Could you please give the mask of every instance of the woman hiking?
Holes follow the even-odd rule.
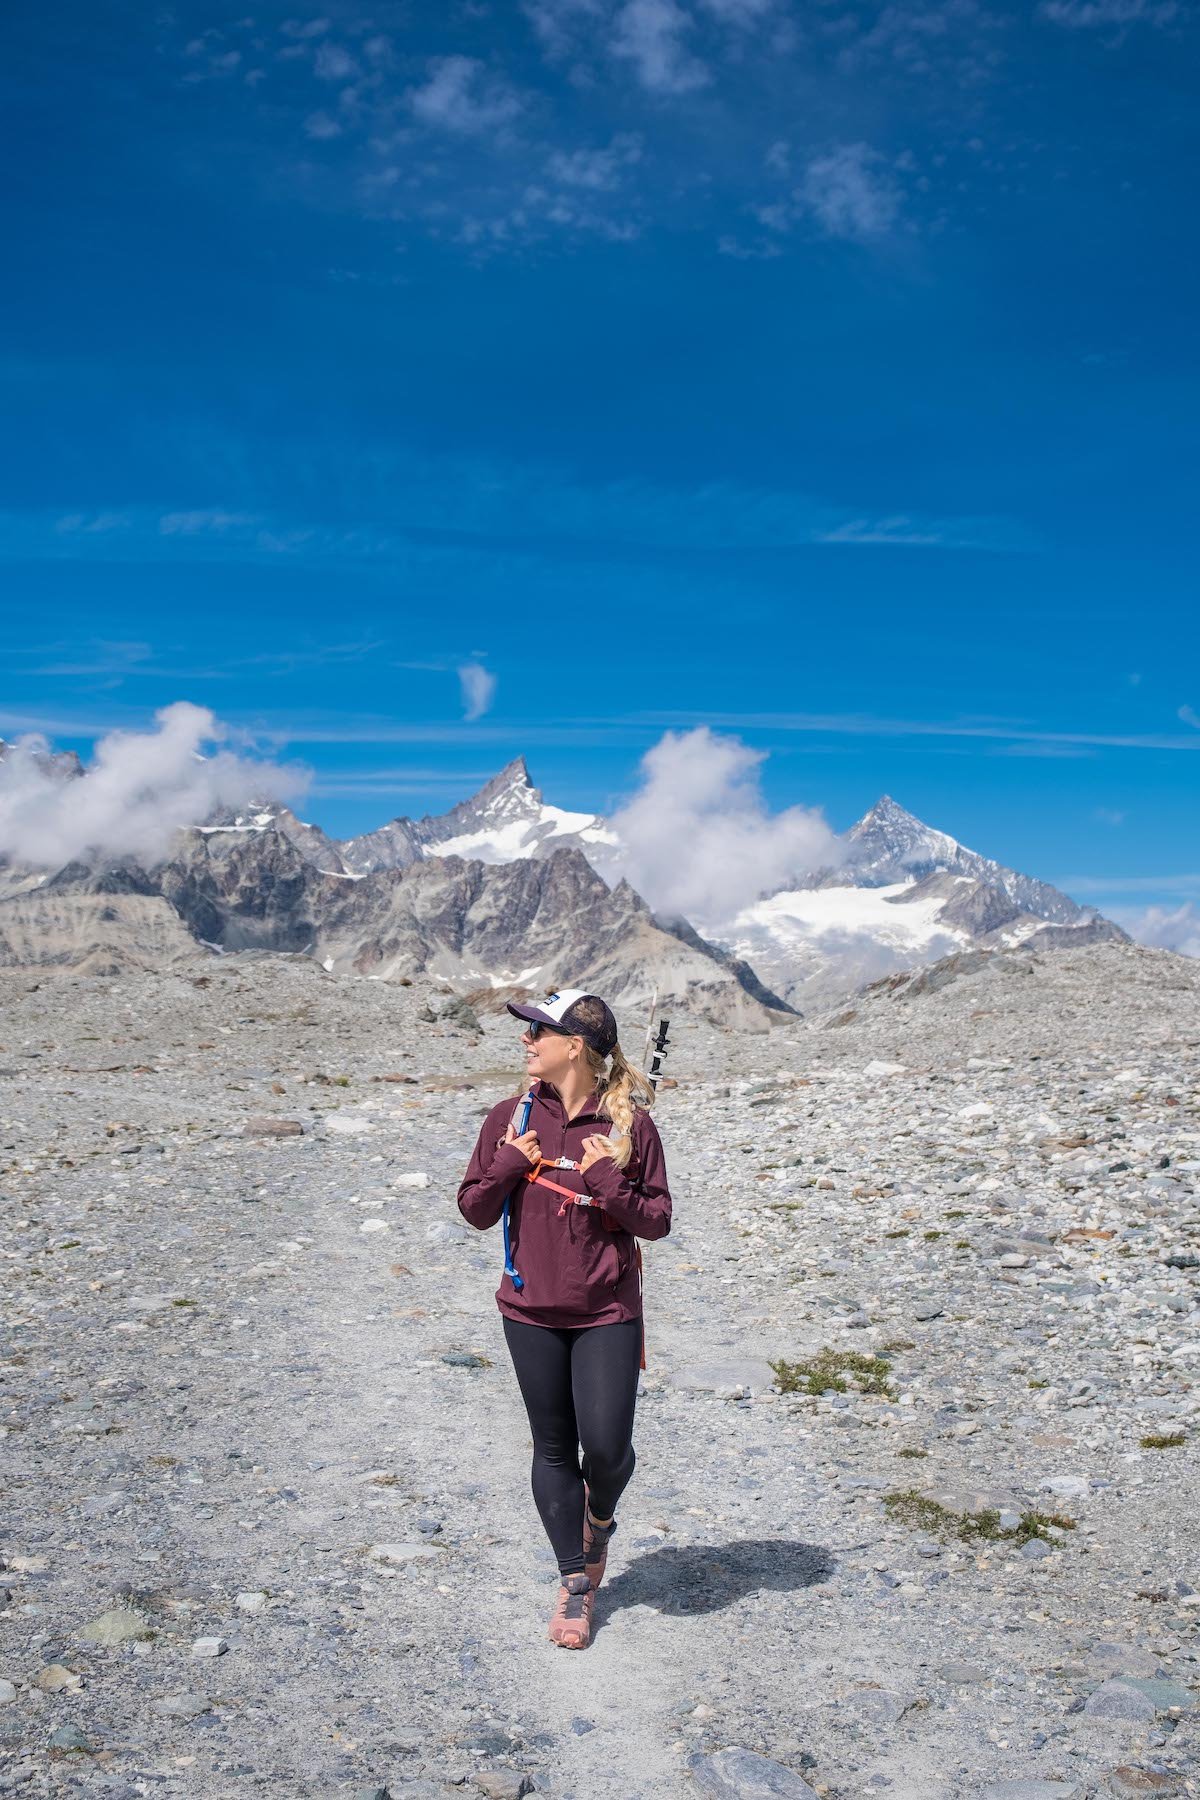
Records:
[[[637,1461],[631,1440],[640,1367],[644,1367],[640,1239],[662,1239],[670,1230],[672,1208],[661,1141],[647,1110],[655,1096],[648,1082],[621,1053],[613,1014],[602,998],[579,990],[563,990],[538,1003],[507,1006],[522,1021],[529,1091],[522,1099],[502,1101],[488,1113],[457,1197],[462,1217],[481,1231],[495,1226],[507,1204],[506,1266],[495,1297],[533,1437],[532,1496],[558,1563],[559,1588],[547,1635],[560,1647],[583,1649],[590,1641],[594,1596],[602,1578],[618,1502]]]

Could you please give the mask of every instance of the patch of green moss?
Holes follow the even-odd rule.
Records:
[[[894,1239],[907,1238],[910,1234],[907,1229],[903,1228],[889,1231],[884,1234],[885,1238]]]
[[[933,1241],[941,1238],[944,1234],[940,1229],[929,1229],[922,1234],[925,1241]]]
[[[954,1248],[960,1250],[966,1250],[971,1248],[969,1240],[961,1239],[955,1241]]]
[[[1018,1525],[1012,1528],[1001,1528],[999,1510],[989,1509],[977,1514],[956,1513],[914,1489],[894,1491],[884,1496],[884,1505],[893,1518],[904,1524],[944,1539],[1000,1541],[1022,1544],[1036,1537],[1052,1541],[1051,1531],[1074,1530],[1076,1521],[1064,1515],[1029,1511],[1022,1513]]]
[[[1180,1432],[1161,1434],[1148,1434],[1139,1440],[1141,1448],[1158,1450],[1184,1446],[1187,1440],[1186,1432]]]
[[[944,1217],[948,1220],[957,1220],[968,1216],[964,1209],[955,1209],[945,1212]]]
[[[900,1449],[897,1453],[900,1457],[908,1459],[922,1459],[927,1457],[929,1453],[925,1450],[914,1446],[907,1446]]]
[[[1044,1379],[1030,1379],[1027,1386],[1031,1389],[1044,1389],[1050,1386],[1049,1381]]]
[[[831,1389],[842,1394],[847,1391],[847,1376],[852,1379],[859,1393],[880,1395],[889,1399],[896,1399],[896,1390],[889,1380],[890,1366],[883,1356],[850,1351],[840,1351],[827,1346],[812,1357],[796,1361],[778,1360],[769,1362],[782,1393],[804,1393],[815,1397]]]

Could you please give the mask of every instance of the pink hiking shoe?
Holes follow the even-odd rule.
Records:
[[[561,1577],[557,1603],[548,1628],[548,1635],[560,1648],[585,1649],[590,1641],[592,1612],[595,1598],[595,1590],[585,1572]]]

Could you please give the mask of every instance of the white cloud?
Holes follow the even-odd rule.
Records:
[[[601,0],[524,0],[523,10],[544,50],[551,56],[562,57],[572,48],[578,27],[585,21],[597,18],[603,10]]]
[[[840,844],[819,811],[797,806],[772,814],[767,809],[760,790],[759,766],[766,756],[732,735],[720,735],[703,726],[684,732],[669,732],[642,758],[642,786],[632,800],[612,816],[611,823],[624,848],[619,869],[662,917],[685,917],[702,929],[715,930],[763,892],[776,891],[797,874],[841,860]]]
[[[460,680],[465,719],[471,721],[482,717],[491,707],[497,684],[497,677],[478,662],[472,662],[459,667],[457,672]]]
[[[1152,947],[1167,949],[1192,957],[1200,957],[1200,908],[1194,901],[1186,901],[1173,911],[1157,906],[1150,906],[1140,911],[1127,908],[1108,908],[1109,915],[1137,941]]]
[[[638,80],[645,89],[658,94],[679,95],[693,91],[708,84],[710,77],[708,69],[686,49],[683,40],[693,21],[674,0],[626,0],[615,20],[611,47],[614,54],[632,63]]]
[[[610,191],[618,185],[623,171],[639,161],[642,153],[642,138],[630,132],[615,135],[606,149],[579,149],[571,152],[557,151],[548,158],[547,171],[551,178],[562,185],[598,191]]]
[[[162,516],[159,521],[159,533],[164,536],[194,536],[209,533],[220,534],[229,531],[237,531],[257,523],[254,515],[216,509],[205,509],[171,513]]]
[[[358,65],[352,56],[341,46],[326,42],[318,46],[313,64],[314,72],[319,79],[330,81],[344,81],[359,73]]]
[[[1195,728],[1200,730],[1200,715],[1189,705],[1185,704],[1178,707],[1177,714],[1181,721]]]
[[[756,23],[774,9],[775,0],[699,0],[704,9],[722,22],[746,28]]]
[[[1098,806],[1093,809],[1093,816],[1099,821],[1114,827],[1119,827],[1125,822],[1128,815],[1124,810],[1110,808],[1102,806]]]
[[[490,76],[483,62],[461,54],[432,59],[428,64],[429,78],[423,86],[409,90],[408,102],[415,115],[425,124],[463,135],[476,135],[498,130],[513,122],[523,110],[523,102],[518,94],[500,78]]]
[[[298,40],[308,39],[322,35],[330,28],[329,18],[317,17],[307,21],[292,19],[285,21],[282,26],[282,31],[285,36]]]
[[[876,544],[929,546],[945,544],[945,536],[936,525],[915,521],[907,515],[898,514],[880,518],[860,518],[846,521],[822,534],[820,541],[834,543]]]
[[[895,223],[900,207],[900,191],[888,171],[883,157],[863,142],[841,145],[810,161],[796,196],[831,236],[861,241],[885,235]]]
[[[1047,0],[1040,9],[1043,16],[1056,24],[1071,29],[1104,29],[1121,31],[1130,26],[1138,24],[1157,26],[1169,23],[1179,16],[1180,8],[1175,0]]]
[[[34,866],[52,868],[92,854],[129,855],[150,866],[167,854],[174,831],[201,822],[221,805],[241,806],[266,795],[281,798],[298,795],[307,785],[307,774],[216,748],[230,732],[208,709],[179,701],[155,713],[157,729],[145,732],[111,731],[96,743],[93,761],[83,779],[61,779],[47,773],[42,757],[50,750],[46,739],[36,734],[18,738],[0,763],[0,853]]]
[[[304,124],[305,133],[309,138],[319,141],[335,138],[342,134],[342,126],[324,110],[319,110],[306,117]]]

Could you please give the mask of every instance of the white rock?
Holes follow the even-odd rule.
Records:
[[[1083,1498],[1090,1494],[1090,1481],[1084,1477],[1064,1475],[1046,1478],[1040,1485],[1042,1489],[1063,1498]]]
[[[359,1227],[360,1233],[366,1233],[384,1231],[389,1229],[388,1221],[377,1218],[369,1218],[361,1223]]]
[[[409,1542],[381,1543],[371,1546],[369,1554],[374,1560],[394,1564],[404,1564],[421,1561],[437,1560],[441,1553],[437,1547],[428,1544]]]

